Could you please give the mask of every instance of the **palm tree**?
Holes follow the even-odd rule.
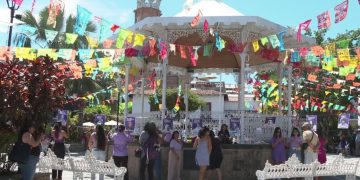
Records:
[[[21,19],[26,25],[33,27],[37,29],[36,34],[35,42],[40,43],[44,43],[45,41],[47,47],[50,48],[88,48],[88,44],[86,36],[78,36],[76,42],[72,45],[67,45],[65,42],[65,33],[74,33],[74,26],[76,22],[76,17],[71,16],[71,15],[67,18],[66,23],[65,32],[61,32],[64,28],[64,13],[62,10],[56,18],[56,26],[54,27],[51,25],[47,25],[47,20],[49,16],[48,8],[44,8],[44,9],[40,11],[39,15],[41,15],[38,22],[30,11],[25,11]],[[59,33],[52,42],[46,40],[45,29],[52,30],[60,32]],[[87,25],[86,31],[89,32],[94,33],[97,31],[96,26],[91,20]]]

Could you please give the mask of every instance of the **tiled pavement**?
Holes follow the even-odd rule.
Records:
[[[63,174],[63,180],[70,180],[74,177],[72,177],[72,172],[66,171]],[[345,180],[345,177],[343,176],[339,176],[337,177],[326,177],[322,179],[324,180]],[[85,157],[84,156],[83,154],[78,154],[74,153],[70,155],[76,159],[80,159]],[[89,173],[85,173],[84,176],[84,180],[90,180],[91,178],[91,174]],[[330,162],[334,160],[334,155],[328,155],[328,161]],[[360,166],[357,171],[357,180],[360,180]],[[352,157],[350,158],[346,158],[352,161],[359,159],[360,158],[356,158]],[[105,175],[105,180],[112,179],[114,178],[107,176],[106,177]],[[194,179],[197,179],[197,177],[194,177]],[[98,176],[95,178],[98,179]]]

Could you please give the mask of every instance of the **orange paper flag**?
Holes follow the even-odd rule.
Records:
[[[354,81],[355,79],[355,74],[349,74],[346,76],[346,80],[349,81]]]
[[[315,75],[313,75],[309,74],[308,76],[308,80],[312,82],[315,82],[317,80],[317,76]]]
[[[340,84],[334,84],[333,87],[335,89],[339,89],[343,86]]]
[[[324,54],[324,49],[320,46],[315,46],[311,47],[311,50],[315,56],[320,56]]]
[[[194,17],[191,23],[190,22],[191,27],[193,27],[197,26],[200,22],[201,17],[202,15],[202,13],[199,9],[198,14],[198,15]]]
[[[353,86],[358,87],[360,87],[360,82],[353,82]]]

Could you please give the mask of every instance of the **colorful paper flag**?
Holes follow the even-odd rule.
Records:
[[[300,42],[301,42],[301,36],[302,30],[306,30],[306,31],[308,30],[311,23],[311,19],[308,20],[304,22],[299,24],[299,26],[297,34],[297,41]]]
[[[156,39],[152,38],[149,39],[149,43],[150,51],[149,56],[153,56],[156,55],[157,52],[156,51],[155,47],[156,43]]]
[[[193,67],[194,65],[194,67],[197,66],[197,58],[196,60],[193,50],[194,52],[193,47],[190,47],[189,45],[188,49],[191,61]]]
[[[345,0],[345,1],[335,7],[335,23],[338,23],[342,21],[346,18],[348,9],[348,0]]]
[[[76,52],[75,50],[71,49],[59,49],[58,54],[58,58],[61,58],[65,60],[73,61],[75,60]]]
[[[56,31],[45,29],[45,36],[47,41],[50,42],[48,41],[52,42],[54,40],[58,33],[58,31]]]
[[[174,53],[175,56],[176,54],[176,45],[174,44],[169,44],[170,48],[170,52]]]
[[[74,44],[74,43],[76,40],[78,36],[78,34],[66,33],[66,39],[65,40],[66,44]]]
[[[280,42],[279,49],[281,51],[285,51],[285,45],[283,37],[284,36],[286,32],[284,31],[283,31],[278,34],[279,44]]]
[[[265,44],[269,42],[267,37],[263,37],[262,39],[261,37],[261,43],[263,46],[267,45]]]
[[[86,40],[87,38],[89,48],[92,48],[93,49],[98,47],[98,43],[97,39],[94,38],[90,36],[86,36]]]
[[[209,30],[209,24],[207,20],[205,19],[203,26],[203,32],[206,34],[208,34]]]
[[[89,23],[92,13],[86,9],[78,5],[77,7],[77,11],[76,22],[74,26],[74,32],[78,34],[79,35],[83,36],[87,27],[88,22]]]
[[[350,39],[346,39],[342,40],[338,41],[337,40],[336,45],[338,49],[345,49],[349,47]]]
[[[300,57],[301,56],[302,57],[306,57],[308,54],[308,49],[305,47],[300,48],[298,49]]]
[[[16,47],[15,50],[15,56],[18,58],[26,59],[31,61],[36,59],[36,50],[31,48],[20,47]]]
[[[142,47],[143,45],[143,43],[146,38],[144,35],[140,34],[136,34],[134,39],[134,43],[133,46],[138,46]]]
[[[330,27],[331,25],[331,20],[329,11],[327,11],[317,16],[318,22],[318,27],[319,31],[321,29],[326,29]]]
[[[317,78],[317,76],[315,75],[309,74],[307,78],[308,80],[312,82],[316,82]]]
[[[216,45],[216,46],[219,52],[223,51],[221,50],[225,48],[226,41],[222,39],[218,33],[216,32],[215,31]]]
[[[35,34],[35,33],[37,29],[33,27],[26,25],[22,25],[18,28],[22,29],[20,31],[28,36],[30,36],[34,34]]]
[[[278,35],[271,35],[269,36],[268,37],[268,38],[273,48],[276,48],[280,46],[280,42],[277,36]]]
[[[114,40],[110,39],[107,39],[103,41],[103,47],[109,49],[107,48],[111,48],[112,44],[113,44]]]
[[[122,48],[125,42],[125,41],[132,32],[128,30],[122,29],[121,28],[117,38],[116,45],[117,48]]]
[[[293,51],[295,52],[291,52],[291,62],[299,62],[300,60],[299,52],[297,51]]]
[[[161,48],[160,49],[160,56],[162,60],[165,60],[166,59],[168,55],[167,50],[167,44],[166,43],[162,41],[162,42],[159,43]]]
[[[46,56],[47,56],[54,60],[57,60],[58,56],[56,52],[56,49],[40,48],[42,49],[38,49],[37,53],[37,57]]]
[[[349,74],[346,76],[346,80],[349,81],[354,81],[355,79],[355,74]]]
[[[311,50],[315,56],[322,56],[324,53],[324,49],[320,46],[313,46],[312,45]]]
[[[115,24],[113,24],[110,29],[114,34],[115,32],[118,28],[119,28],[121,27]]]
[[[104,19],[99,19],[101,20],[99,33],[99,37],[98,39],[99,43],[103,43],[104,40],[109,36],[110,36],[111,32],[110,27],[111,27],[111,23],[108,21]]]
[[[337,52],[338,57],[339,61],[349,61],[350,59],[350,54],[349,49],[338,49]]]
[[[48,10],[49,13],[47,21],[47,25],[54,25],[51,27],[55,28],[56,26],[56,19],[60,12],[63,11],[64,5],[64,3],[60,0],[51,0],[50,3]]]
[[[260,51],[259,50],[260,48],[258,40],[254,40],[253,42],[252,40],[252,44],[254,52]]]
[[[12,0],[12,2],[16,5],[20,6],[22,4],[23,0]]]
[[[202,13],[199,9],[197,16],[195,16],[190,24],[191,27],[193,27],[197,26],[200,22],[201,17],[202,15]]]
[[[357,56],[358,60],[360,60],[360,48],[356,48],[356,51],[355,49]]]
[[[180,54],[182,59],[187,59],[186,51],[185,50],[185,46],[181,45],[179,46],[180,50]]]
[[[214,48],[213,44],[206,44],[204,47],[203,56],[206,57],[211,57],[213,53],[213,46]]]

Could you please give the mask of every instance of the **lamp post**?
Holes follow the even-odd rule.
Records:
[[[18,10],[21,4],[21,2],[16,4],[14,0],[6,0],[8,8],[10,9],[10,25],[9,29],[8,44],[8,48],[10,48],[11,44],[11,40],[13,27],[12,22],[13,24],[13,20],[15,16],[15,11]]]
[[[121,93],[120,94],[121,86],[121,78],[119,73],[118,76],[116,80],[116,84],[118,91],[117,107],[117,129],[119,125],[119,113],[120,109]]]

